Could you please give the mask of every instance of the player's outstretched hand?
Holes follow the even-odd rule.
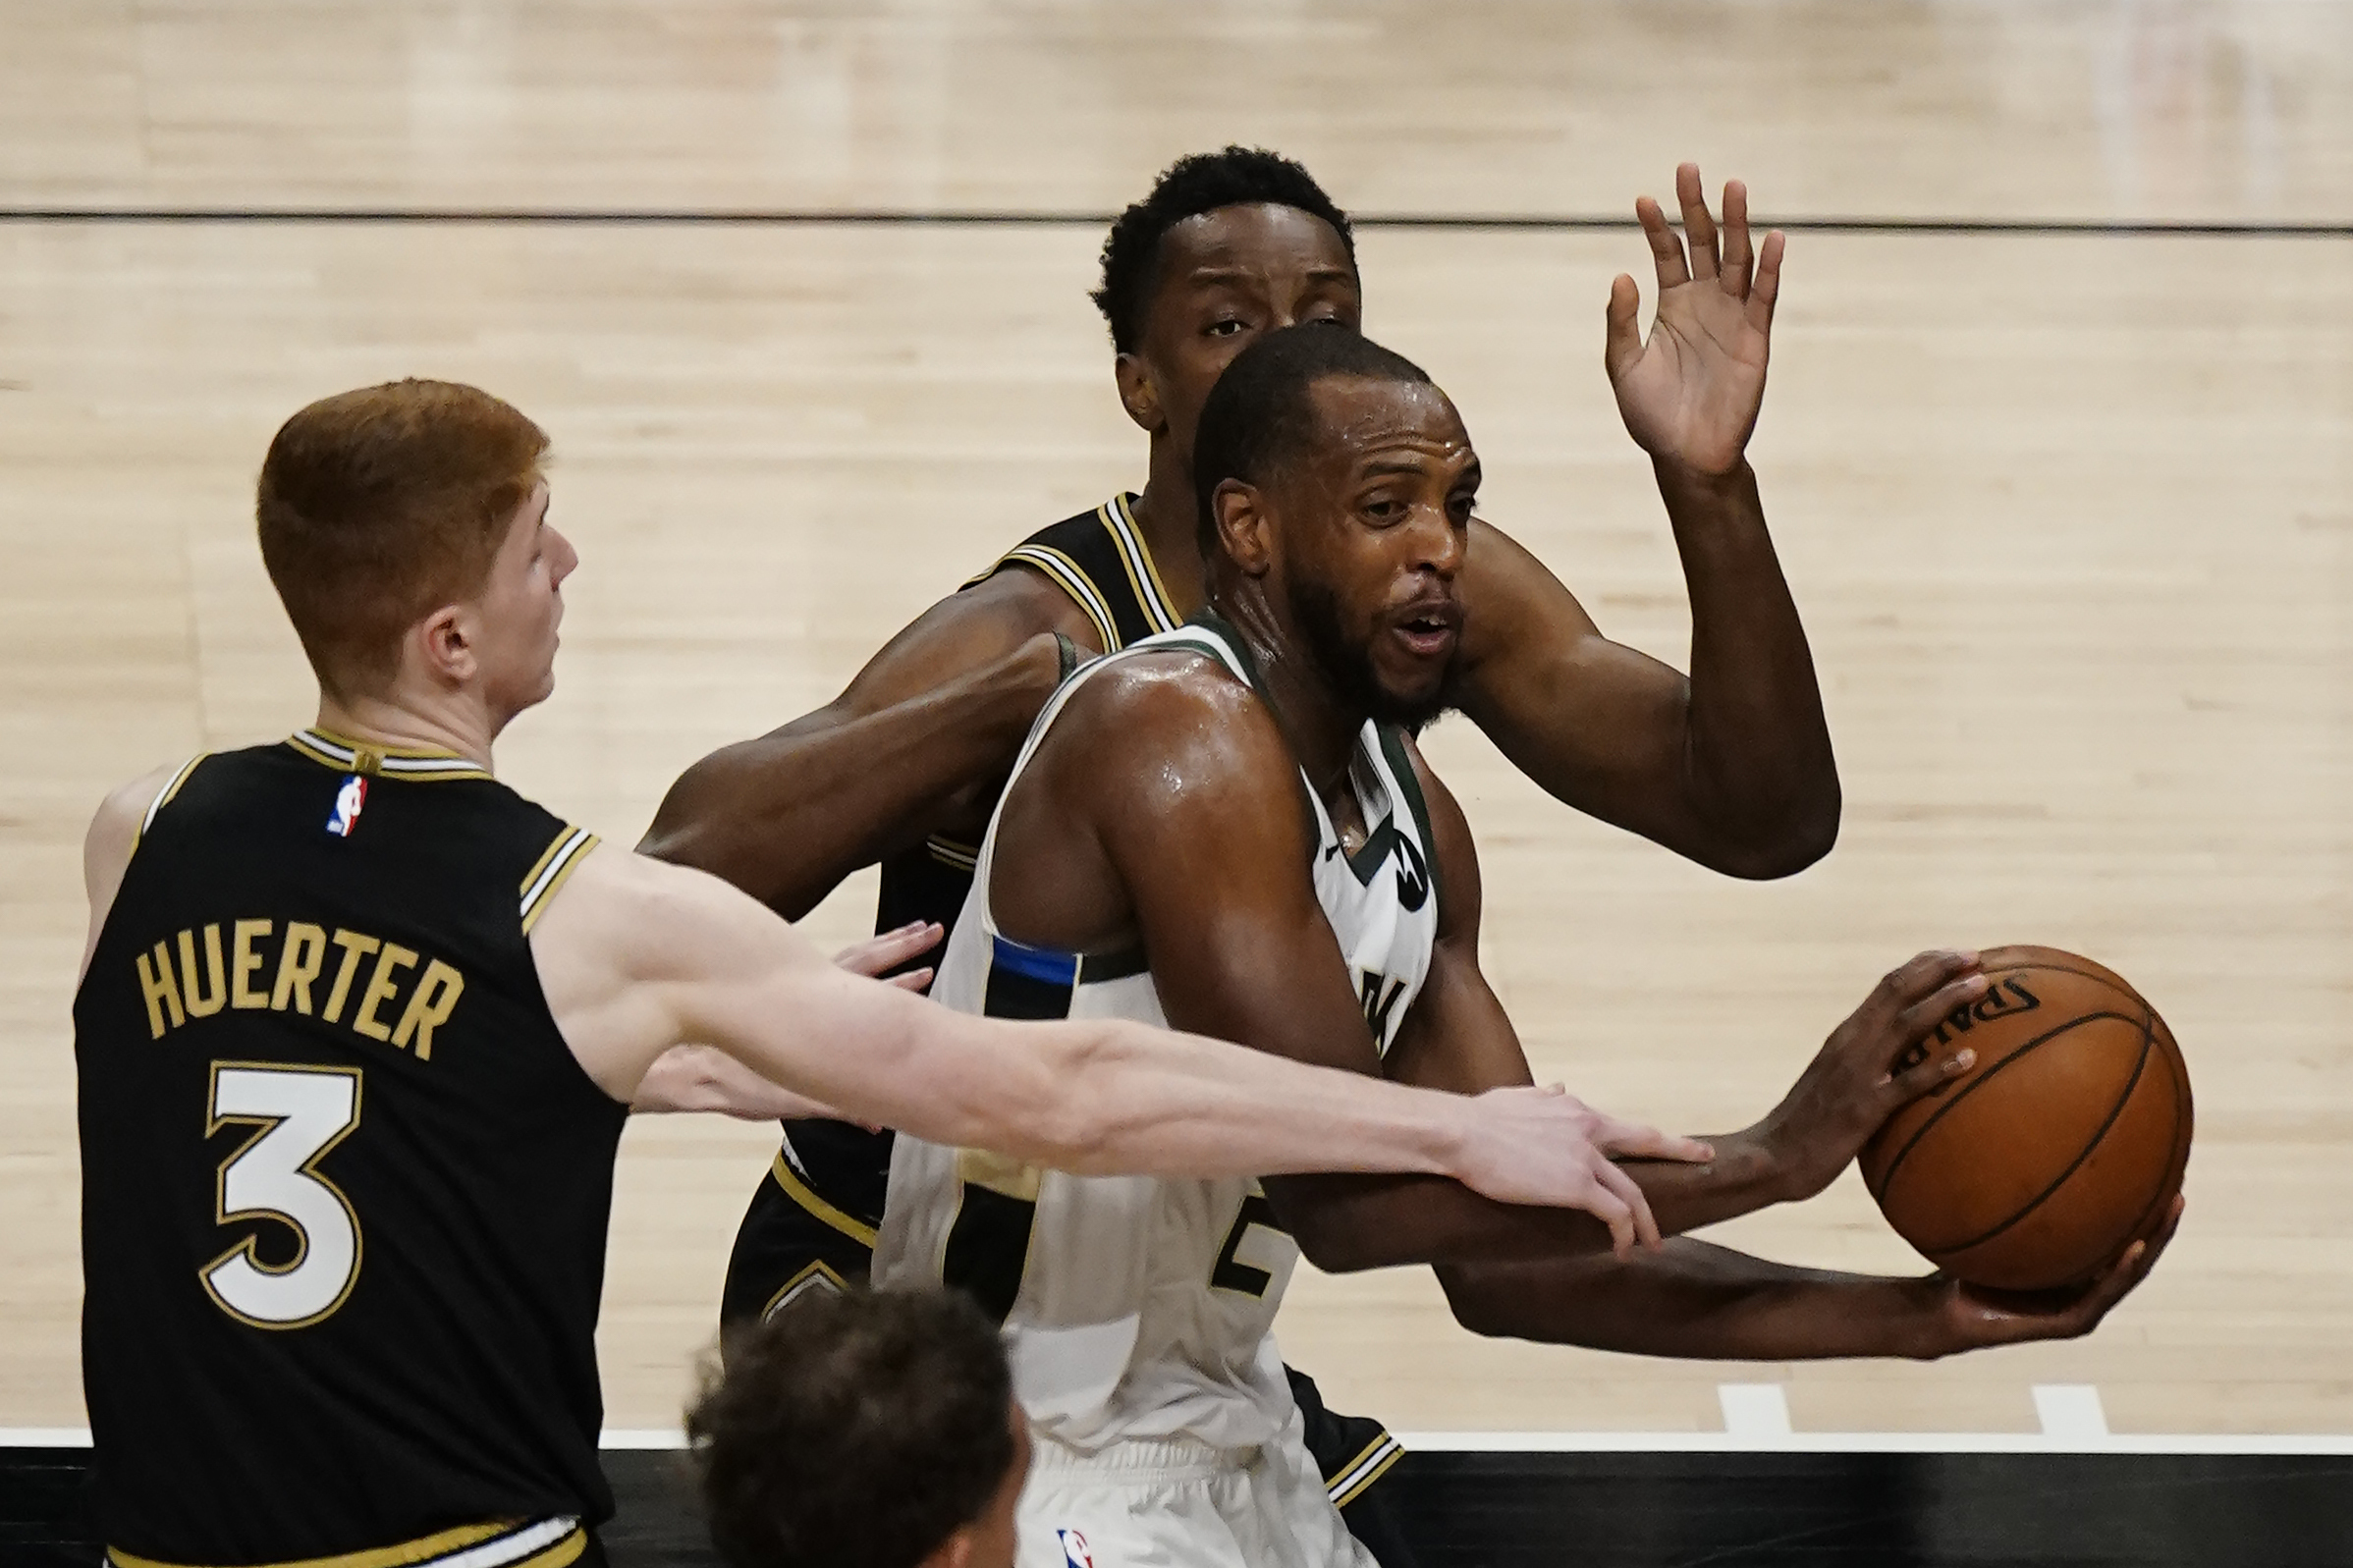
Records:
[[[1655,1219],[1640,1187],[1613,1162],[1613,1157],[1706,1162],[1715,1158],[1709,1145],[1595,1111],[1558,1085],[1490,1090],[1478,1097],[1479,1137],[1467,1154],[1464,1183],[1491,1199],[1506,1203],[1576,1209],[1593,1215],[1610,1227],[1615,1254],[1628,1257],[1637,1243],[1654,1248],[1662,1244]]]
[[[1685,231],[1679,240],[1654,199],[1643,195],[1635,206],[1654,259],[1661,299],[1647,343],[1638,328],[1639,289],[1631,275],[1619,274],[1613,283],[1606,312],[1605,365],[1630,435],[1649,453],[1717,476],[1737,466],[1760,411],[1785,236],[1770,232],[1752,255],[1745,187],[1735,180],[1724,187],[1722,243],[1694,163],[1677,169],[1676,189]]]
[[[1975,952],[1933,950],[1922,952],[1884,977],[1854,1012],[1835,1029],[1778,1108],[1753,1129],[1792,1200],[1811,1197],[1829,1185],[1895,1110],[1972,1066],[1976,1056],[1965,1046],[1925,1049],[1938,1025],[1951,1012],[1975,1000],[1987,988]]]
[[[936,922],[915,922],[858,943],[834,954],[834,965],[861,976],[878,977],[891,968],[938,946],[944,939],[944,928]],[[924,993],[934,977],[933,967],[925,966],[892,977],[889,984],[913,992]]]
[[[1966,1284],[1940,1272],[1922,1281],[1934,1294],[1937,1327],[1931,1355],[1943,1355],[2012,1343],[2080,1337],[2097,1327],[2109,1311],[2145,1279],[2176,1231],[2186,1203],[2177,1195],[2152,1234],[2134,1242],[2116,1262],[2087,1285],[2073,1291],[2025,1294],[1994,1291]]]

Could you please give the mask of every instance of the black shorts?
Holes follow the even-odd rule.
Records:
[[[805,1291],[866,1285],[870,1276],[875,1228],[825,1201],[798,1179],[781,1157],[751,1198],[731,1255],[721,1305],[723,1339],[727,1328],[764,1319]],[[1303,1420],[1306,1444],[1349,1529],[1383,1568],[1414,1568],[1415,1561],[1379,1483],[1403,1451],[1378,1420],[1330,1413],[1312,1379],[1286,1367]]]

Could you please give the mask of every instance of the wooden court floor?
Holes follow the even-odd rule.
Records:
[[[1141,479],[1142,442],[1119,413],[1088,288],[1100,225],[259,222],[253,209],[1109,211],[1178,152],[1242,138],[1292,151],[1358,212],[1616,216],[1692,156],[1777,216],[2215,224],[2223,233],[1798,232],[1754,462],[1823,675],[1848,799],[1839,848],[1791,882],[1738,886],[1569,813],[1527,785],[1460,720],[1436,731],[1432,756],[1465,799],[1488,870],[1488,962],[1539,1067],[1603,1106],[1703,1131],[1759,1115],[1874,976],[1919,945],[2033,941],[2083,949],[2133,976],[2177,1029],[2200,1096],[2188,1221],[2160,1273],[2092,1339],[1925,1365],[1699,1366],[1472,1339],[1422,1271],[1298,1281],[1278,1332],[1335,1402],[1418,1431],[1705,1431],[1720,1427],[1719,1383],[1780,1383],[1800,1431],[2027,1432],[2035,1384],[2093,1383],[2118,1433],[2353,1433],[2353,240],[2259,231],[2353,218],[2353,5],[1518,3],[1414,6],[386,4],[366,9],[0,0],[0,206],[197,210],[195,220],[0,222],[0,1427],[80,1425],[70,985],[80,934],[79,836],[104,788],[164,759],[279,735],[308,718],[309,684],[251,543],[250,480],[275,424],[321,393],[409,373],[471,379],[517,402],[556,438],[555,515],[580,546],[556,697],[512,731],[500,767],[524,791],[627,843],[695,755],[823,702],[890,631],[1021,534]],[[1540,551],[1614,636],[1679,662],[1689,631],[1670,538],[1598,363],[1608,279],[1645,259],[1630,230],[1371,229],[1360,240],[1369,332],[1424,362],[1459,402],[1488,471],[1486,514]],[[633,1125],[625,1142],[602,1342],[614,1427],[670,1426],[710,1326],[728,1240],[774,1134],[677,1118]],[[1724,1227],[1736,1243],[1800,1263],[1913,1270],[1850,1176],[1818,1201]],[[873,882],[856,878],[810,921],[831,942],[862,930]]]

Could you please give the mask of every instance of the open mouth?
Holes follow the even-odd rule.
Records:
[[[1458,615],[1449,611],[1433,610],[1422,614],[1410,615],[1396,624],[1396,633],[1410,651],[1418,657],[1440,657],[1450,652],[1458,635]]]

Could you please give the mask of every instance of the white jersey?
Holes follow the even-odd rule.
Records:
[[[1268,1444],[1281,1433],[1294,1406],[1269,1328],[1299,1254],[1254,1181],[1073,1176],[976,1151],[941,1147],[903,1134],[897,1139],[873,1277],[884,1288],[943,1281],[969,1290],[1004,1325],[1018,1397],[1042,1434],[1084,1453],[1121,1441],[1183,1436],[1226,1450]],[[1350,771],[1369,833],[1361,850],[1347,855],[1320,799],[1307,787],[1319,837],[1311,870],[1317,895],[1355,979],[1378,1047],[1385,1053],[1430,971],[1438,902],[1426,808],[1398,733],[1366,724]],[[1024,946],[999,935],[988,898],[999,826],[993,821],[978,857],[976,878],[932,988],[936,1000],[968,1012],[1014,1018],[1118,1017],[1167,1024],[1145,954],[1078,955]],[[1210,620],[1145,639],[1073,675],[1040,714],[1012,775],[1016,780],[1074,691],[1110,664],[1152,651],[1193,650],[1251,682],[1249,656],[1229,627]]]

